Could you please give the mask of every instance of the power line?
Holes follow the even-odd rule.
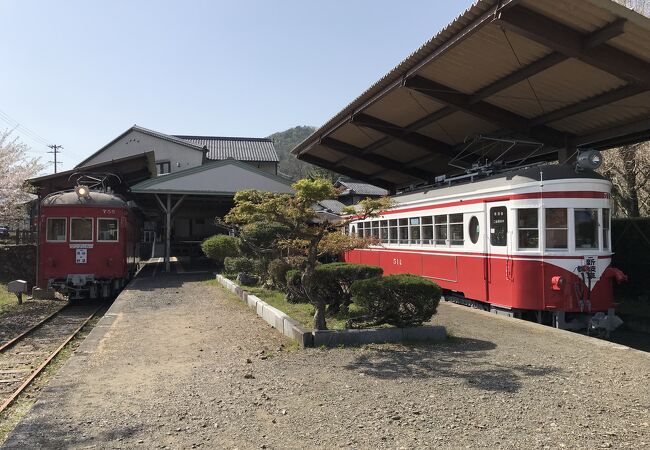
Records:
[[[61,152],[58,150],[64,148],[60,145],[53,144],[47,146],[53,150],[47,153],[52,153],[54,156],[54,162],[53,160],[54,168],[54,172],[56,175],[57,171],[57,165],[62,163],[61,162],[57,160],[57,154]]]

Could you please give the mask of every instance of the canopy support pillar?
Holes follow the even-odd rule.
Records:
[[[170,264],[171,244],[171,223],[172,215],[178,208],[186,197],[184,194],[172,207],[171,200],[171,194],[167,194],[166,201],[166,206],[162,201],[157,194],[154,194],[161,208],[166,215],[165,245],[165,254],[164,258],[165,262],[165,272],[170,272],[171,268]]]

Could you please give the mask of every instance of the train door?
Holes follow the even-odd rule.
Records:
[[[459,267],[461,275],[462,290],[467,298],[483,301],[488,301],[489,289],[488,291],[487,262],[487,245],[489,237],[486,230],[488,230],[486,218],[487,212],[485,204],[481,203],[473,206],[472,210],[467,210],[464,214],[464,222],[466,231],[464,243],[465,248],[469,253],[468,257],[461,258],[462,262]]]
[[[510,305],[512,281],[512,262],[510,257],[510,253],[508,211],[506,203],[502,202],[492,202],[486,204],[488,225],[487,230],[487,282],[488,298],[490,303],[498,305]]]

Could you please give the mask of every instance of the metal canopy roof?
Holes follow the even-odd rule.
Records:
[[[112,178],[108,179],[109,183],[114,190],[121,194],[127,194],[129,186],[150,178],[156,174],[154,151],[144,153],[77,168],[70,170],[27,180],[30,184],[36,187],[40,196],[46,195],[50,193],[74,188],[76,183],[76,174],[104,174],[109,173],[117,175],[121,181],[121,184]]]
[[[499,161],[507,166],[521,163],[558,160],[559,149],[566,149],[569,155],[581,147],[604,149],[619,145],[650,139],[650,19],[609,0],[479,0],[449,25],[366,91],[292,151],[298,158],[352,177],[391,189],[428,182],[438,175],[462,171],[481,160]],[[503,140],[517,140],[517,145],[512,146]]]

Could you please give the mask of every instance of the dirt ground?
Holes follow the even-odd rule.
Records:
[[[12,433],[3,448],[342,448],[642,448],[650,445],[650,357],[645,353],[521,322],[483,314],[461,307],[443,304],[434,322],[446,325],[453,337],[445,344],[414,346],[386,345],[352,349],[298,349],[221,288],[192,280],[192,275],[140,279],[115,302],[104,323],[93,330],[97,344],[91,353],[82,346],[61,370],[24,421]]]

